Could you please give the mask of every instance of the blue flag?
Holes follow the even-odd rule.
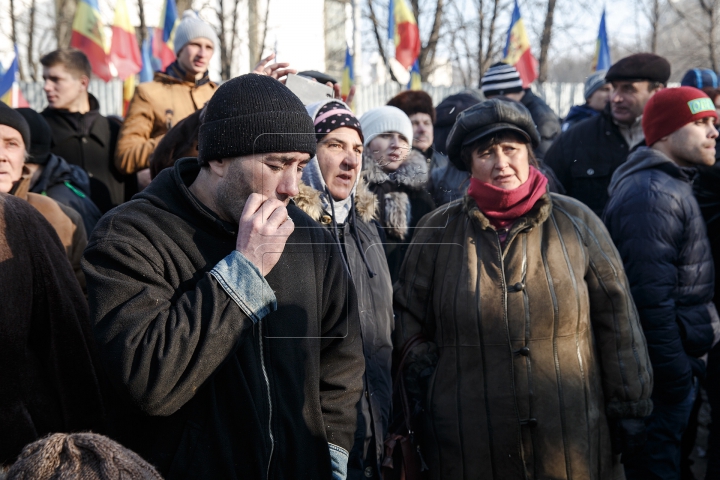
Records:
[[[394,4],[394,0],[389,0],[388,15],[388,39],[394,39],[395,35],[395,26],[394,22],[395,18],[394,11],[395,9]]]
[[[153,65],[152,51],[153,39],[153,33],[152,29],[148,29],[148,34],[142,44],[141,50],[142,58],[142,68],[139,74],[140,79],[140,83],[152,81],[154,76],[155,69]]]
[[[10,66],[7,70],[0,78],[0,97],[2,97],[6,94],[12,89],[13,85],[16,80],[16,75],[18,71],[18,62],[19,56],[18,52],[17,45],[14,46],[15,56]]]
[[[607,33],[606,31],[605,12],[604,10],[601,18],[598,36],[596,43],[596,50],[591,69],[592,71],[607,70],[609,69],[612,63],[611,59]]]
[[[419,58],[413,65],[410,71],[410,78],[406,87],[409,90],[422,90],[422,85],[421,76],[419,64]]]

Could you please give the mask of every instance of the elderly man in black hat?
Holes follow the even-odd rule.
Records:
[[[199,158],[178,159],[173,168],[162,170],[147,189],[100,220],[84,255],[92,319],[110,379],[132,412],[115,438],[150,461],[166,479],[187,478],[346,479],[348,452],[353,445],[358,403],[363,386],[364,361],[356,295],[338,246],[330,233],[289,201],[298,193],[299,176],[317,150],[313,122],[299,99],[276,79],[251,73],[225,82],[211,98],[199,136]]]
[[[665,58],[650,53],[640,53],[623,58],[610,67],[605,78],[614,87],[610,103],[601,114],[580,123],[560,135],[545,156],[545,163],[552,168],[567,194],[585,203],[599,216],[608,200],[608,188],[613,172],[626,161],[628,155],[634,148],[645,145],[641,123],[642,113],[646,103],[653,95],[665,87],[671,73],[671,66]]]

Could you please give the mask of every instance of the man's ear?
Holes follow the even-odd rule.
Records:
[[[227,173],[228,167],[231,159],[220,159],[218,160],[212,160],[208,161],[208,166],[212,173],[213,173],[219,177],[224,177]]]
[[[88,76],[84,75],[81,75],[79,81],[80,79],[81,84],[86,91],[88,89],[90,80]]]

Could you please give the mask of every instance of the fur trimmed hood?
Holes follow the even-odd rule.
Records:
[[[295,204],[313,219],[323,224],[327,224],[331,221],[329,213],[324,211],[321,200],[319,191],[314,189],[301,181],[299,185],[299,194],[292,198]],[[377,205],[377,200],[376,195],[369,191],[365,182],[361,176],[359,176],[356,186],[354,201],[356,213],[363,222],[369,222],[376,217]],[[323,218],[327,216],[327,221]]]
[[[363,173],[368,184],[378,184],[386,182],[391,182],[403,185],[414,190],[420,190],[426,186],[428,179],[428,167],[427,160],[419,150],[412,149],[407,159],[403,163],[395,172],[385,173],[369,154],[364,155],[363,163],[364,169]]]
[[[552,201],[550,193],[546,191],[537,201],[527,214],[522,216],[513,224],[513,228],[520,223],[519,220],[523,219],[522,226],[530,226],[534,227],[546,221],[549,217],[552,210]],[[495,230],[489,220],[478,207],[475,201],[471,196],[466,194],[461,201],[460,198],[451,204],[462,201],[464,210],[466,211],[469,217],[474,219],[479,222],[481,228]]]

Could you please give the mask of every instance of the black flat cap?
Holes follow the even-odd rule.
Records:
[[[499,98],[493,98],[470,107],[459,114],[447,140],[447,151],[449,158],[457,168],[463,171],[467,171],[467,167],[460,157],[461,148],[482,138],[503,130],[509,130],[519,133],[531,143],[534,148],[540,144],[540,137],[529,110],[523,105],[517,102]]]
[[[608,82],[619,81],[632,81],[645,80],[666,84],[671,74],[671,65],[665,58],[651,53],[639,53],[623,58],[611,66],[607,73],[605,78]]]

